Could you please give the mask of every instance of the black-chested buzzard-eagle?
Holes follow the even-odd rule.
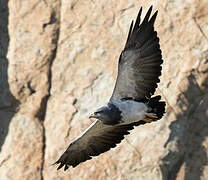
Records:
[[[108,103],[104,106],[100,108],[89,117],[98,119],[88,127],[83,133],[70,143],[66,150],[56,162],[56,164],[60,164],[58,170],[64,166],[64,170],[68,169],[70,166],[74,167],[85,161],[90,159],[93,157],[105,152],[114,147],[124,139],[124,135],[126,135],[136,126],[161,119],[165,111],[165,102],[160,100],[161,96],[152,97],[157,87],[157,83],[159,83],[159,77],[161,74],[161,65],[163,62],[157,33],[154,29],[154,23],[157,15],[157,11],[150,17],[152,9],[151,5],[142,23],[140,23],[142,8],[140,8],[135,24],[132,21],[125,47],[120,56],[118,66],[118,73],[116,82],[113,93]]]

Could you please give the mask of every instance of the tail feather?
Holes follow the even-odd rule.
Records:
[[[156,96],[152,98],[151,98],[147,104],[149,109],[148,112],[149,113],[155,114],[157,116],[153,119],[157,120],[161,119],[165,112],[165,108],[166,104],[164,101],[159,101],[161,100],[161,96]]]

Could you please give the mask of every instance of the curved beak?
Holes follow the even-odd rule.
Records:
[[[88,117],[91,118],[96,118],[97,116],[93,113]]]

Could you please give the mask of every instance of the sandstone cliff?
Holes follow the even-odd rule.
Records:
[[[38,1],[18,0],[12,1],[0,0],[0,126],[0,179],[4,180],[73,179],[118,179],[165,180],[180,179],[191,180],[208,179],[208,25],[208,0],[166,0],[162,1],[128,0],[105,0],[101,1],[89,0],[48,0]],[[117,60],[124,45],[131,20],[135,18],[140,7],[146,12],[150,5],[154,5],[154,11],[158,9],[159,13],[155,26],[159,36],[164,61],[161,80],[157,93],[161,93],[167,104],[166,116],[160,121],[135,128],[122,143],[112,150],[80,165],[76,168],[66,172],[58,171],[52,164],[65,149],[70,141],[87,127],[92,122],[87,117],[93,110],[106,102],[110,96],[115,82],[117,64]]]

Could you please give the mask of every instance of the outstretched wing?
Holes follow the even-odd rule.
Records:
[[[120,56],[119,60],[117,80],[114,89],[111,100],[115,100],[125,98],[131,98],[136,100],[140,100],[146,98],[150,98],[154,93],[156,88],[159,81],[159,77],[161,74],[161,65],[163,61],[162,58],[159,42],[159,38],[157,37],[157,33],[154,29],[154,24],[157,14],[157,10],[154,14],[150,19],[150,15],[152,10],[152,5],[148,11],[142,23],[140,25],[140,19],[142,11],[142,7],[140,10],[136,21],[133,28],[133,21],[132,21],[129,32],[127,40],[125,47]]]
[[[65,166],[63,170],[67,170],[70,166],[74,167],[78,165],[82,162],[83,162],[92,158],[92,156],[97,156],[102,153],[103,153],[116,146],[116,144],[120,143],[123,138],[124,140],[124,135],[125,135],[129,134],[129,130],[133,129],[133,127],[145,123],[144,121],[141,121],[127,125],[123,125],[113,126],[105,125],[100,121],[97,120],[90,126],[78,137],[73,141],[70,144],[67,149],[55,163],[55,164],[59,164],[60,163],[59,167],[56,169],[59,169]]]

